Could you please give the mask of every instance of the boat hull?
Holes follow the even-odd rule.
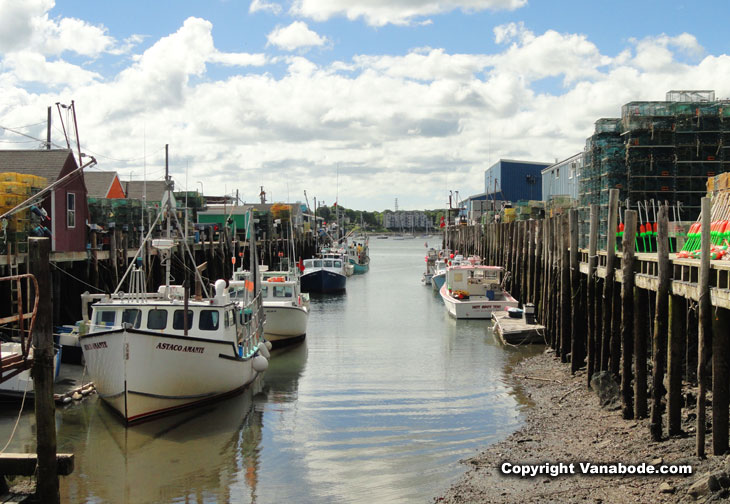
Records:
[[[365,263],[361,264],[352,260],[351,259],[350,264],[352,264],[354,268],[354,274],[363,274],[369,271],[369,260]]]
[[[504,294],[505,300],[491,300],[483,296],[473,296],[468,299],[462,300],[453,298],[449,293],[445,285],[439,291],[449,314],[455,318],[460,319],[491,319],[493,312],[502,311],[512,307],[518,307],[519,302],[506,292]]]
[[[253,367],[253,354],[246,358],[239,357],[234,344],[230,341],[168,335],[130,329],[118,329],[87,334],[80,337],[86,364],[100,398],[119,414],[128,423],[138,422],[155,416],[191,407],[238,393],[254,380],[258,374]]]
[[[300,277],[301,285],[301,291],[311,293],[337,293],[346,290],[346,276],[326,270],[319,270],[304,274]]]
[[[431,283],[433,290],[438,292],[443,286],[445,282],[445,273],[441,273],[439,274],[434,274],[431,279]]]
[[[266,339],[272,343],[272,347],[276,348],[299,342],[305,339],[307,329],[308,317],[308,311],[305,307],[297,306],[267,306],[265,302],[264,307],[264,312],[266,316],[266,321],[264,327],[264,332]]]

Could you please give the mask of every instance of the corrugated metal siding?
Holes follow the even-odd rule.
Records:
[[[542,200],[541,170],[549,166],[549,163],[532,163],[515,161],[501,160],[485,171],[485,186],[490,187],[485,191],[489,194],[494,193],[494,178],[498,179],[498,196],[501,200],[500,189],[507,201],[532,200]]]
[[[485,193],[489,195],[490,194],[494,194],[495,190],[495,179],[497,182],[497,194],[499,191],[499,187],[502,178],[501,173],[501,165],[499,162],[489,167],[485,172]]]
[[[583,167],[583,153],[577,155],[555,164],[543,171],[542,176],[542,186],[543,200],[547,201],[553,196],[562,196],[567,195],[577,200],[578,195],[579,175]]]

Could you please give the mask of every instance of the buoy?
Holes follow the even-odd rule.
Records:
[[[63,398],[62,401],[63,404],[67,404],[71,402],[72,402],[72,398],[68,396],[67,396]]]
[[[271,350],[273,346],[271,342],[267,340],[266,342],[265,340],[265,345],[267,349],[268,350],[270,351]]]
[[[81,399],[84,396],[78,392],[76,392],[71,396],[73,400],[77,401]]]
[[[266,342],[260,342],[257,347],[260,353],[268,360],[270,356],[269,350],[266,345]]]
[[[268,361],[263,355],[259,355],[253,358],[253,366],[254,370],[260,373],[265,371],[268,367]]]

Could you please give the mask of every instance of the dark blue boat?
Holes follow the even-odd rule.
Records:
[[[320,258],[304,260],[304,270],[300,278],[301,284],[301,291],[309,293],[337,293],[346,290],[346,276],[344,270],[344,264],[342,259]]]

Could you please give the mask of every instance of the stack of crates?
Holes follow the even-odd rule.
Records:
[[[601,234],[598,247],[605,247],[608,193],[612,187],[620,190],[619,198],[622,204],[627,200],[631,208],[637,208],[638,203],[653,202],[652,207],[666,201],[672,206],[680,204],[681,212],[673,216],[683,221],[694,221],[699,215],[701,198],[706,194],[708,179],[730,170],[730,100],[715,100],[714,92],[702,91],[670,91],[665,102],[631,102],[623,105],[620,126],[614,134],[620,139],[604,137],[612,127],[610,121],[600,120],[596,124],[596,133],[587,141],[585,155],[586,165],[579,184],[581,245],[586,247],[589,216],[588,206],[593,203],[601,203]],[[599,200],[595,202],[595,183],[596,171],[601,181],[601,192]]]
[[[40,190],[47,186],[47,179],[33,175],[10,172],[2,172],[0,176],[0,214],[7,212],[30,198],[33,194],[37,194]],[[30,212],[29,206],[22,209],[5,218],[0,229],[0,246],[5,252],[7,243],[14,243],[16,251],[23,252],[27,250],[27,240],[29,231],[34,227],[39,218]]]

